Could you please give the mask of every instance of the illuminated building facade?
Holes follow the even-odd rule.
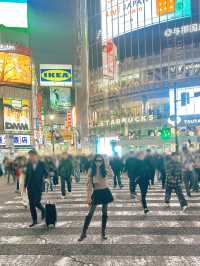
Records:
[[[182,143],[189,138],[198,144],[198,130],[200,114],[198,108],[200,101],[200,0],[170,0],[166,1],[152,0],[138,1],[134,0],[88,0],[88,9],[90,74],[90,137],[93,142],[100,138],[117,136],[122,146],[131,146],[137,149],[143,149],[147,147],[154,147],[158,150],[174,149],[174,119],[175,91],[179,125],[179,138]],[[170,140],[164,142],[160,137],[161,127],[172,127],[172,136]]]

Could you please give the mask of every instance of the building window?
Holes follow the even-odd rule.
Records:
[[[181,106],[187,106],[185,105],[190,104],[190,99],[188,91],[187,93],[183,92],[185,93],[181,93]]]

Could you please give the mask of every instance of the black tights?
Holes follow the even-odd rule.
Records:
[[[92,218],[96,209],[97,205],[93,204],[90,206],[90,207],[88,215],[89,216]],[[108,205],[107,204],[103,204],[102,207],[102,214],[103,216],[107,216],[107,209]]]

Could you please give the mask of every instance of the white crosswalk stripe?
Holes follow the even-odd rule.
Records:
[[[85,185],[86,181],[83,177],[80,184],[73,183],[73,192],[67,195],[67,199],[60,199],[60,192],[58,186],[55,192],[48,193],[48,199],[56,203],[58,214],[58,221],[56,229],[47,229],[44,223],[40,223],[33,229],[28,228],[30,221],[30,212],[22,206],[20,197],[12,194],[9,200],[5,201],[0,207],[0,265],[55,265],[59,266],[66,265],[94,265],[117,266],[134,265],[138,266],[142,265],[163,266],[200,266],[200,193],[194,193],[192,198],[188,200],[190,208],[184,213],[181,212],[180,205],[175,195],[172,196],[170,208],[166,208],[164,201],[164,192],[161,188],[161,184],[157,184],[150,189],[147,196],[147,200],[150,211],[149,215],[144,215],[140,202],[138,200],[134,205],[130,197],[127,179],[124,183],[125,187],[122,189],[112,189],[115,200],[109,207],[108,212],[109,220],[107,228],[108,234],[108,240],[103,242],[100,237],[101,225],[101,208],[97,208],[94,218],[90,226],[87,239],[80,243],[77,242],[88,207],[85,202]]]

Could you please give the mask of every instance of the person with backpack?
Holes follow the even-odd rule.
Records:
[[[61,160],[58,171],[61,181],[61,194],[62,194],[61,198],[63,199],[67,198],[66,197],[65,183],[67,183],[67,188],[69,193],[70,192],[72,191],[71,181],[72,183],[73,166],[71,157],[67,154],[66,154],[62,160]]]
[[[102,240],[106,240],[106,227],[108,218],[107,214],[108,204],[112,202],[113,201],[113,197],[111,192],[107,184],[107,180],[106,178],[107,174],[105,164],[104,158],[100,155],[96,155],[89,171],[88,181],[87,186],[87,203],[90,207],[88,215],[85,218],[85,220],[81,235],[78,241],[83,241],[87,236],[86,234],[91,221],[97,206],[98,205],[102,205],[102,227],[101,234]],[[93,194],[92,192],[93,189]]]

